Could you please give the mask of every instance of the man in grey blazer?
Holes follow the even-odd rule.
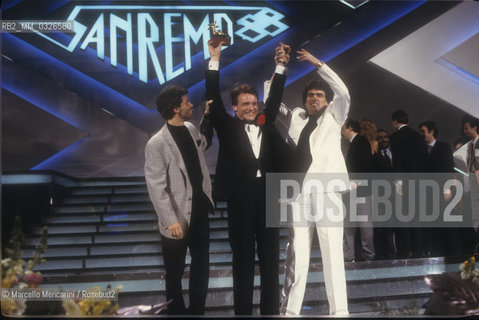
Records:
[[[209,236],[208,213],[213,207],[210,178],[203,152],[206,147],[206,141],[204,137],[193,124],[187,121],[192,117],[192,106],[187,97],[188,90],[179,86],[169,86],[161,91],[156,103],[158,111],[167,122],[147,143],[145,151],[145,174],[149,195],[157,215],[166,274],[165,279],[167,300],[173,299],[168,306],[168,314],[204,314],[209,274]],[[190,251],[191,259],[189,283],[189,293],[190,307],[186,310],[183,298],[181,280],[185,267],[185,260],[187,247]]]

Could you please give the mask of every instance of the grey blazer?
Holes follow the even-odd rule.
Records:
[[[158,217],[158,225],[160,233],[164,236],[169,238],[173,238],[167,229],[172,224],[179,222],[185,235],[187,234],[191,215],[192,205],[192,188],[185,165],[179,149],[166,125],[148,141],[145,150],[145,158],[146,158],[144,170],[150,199]],[[191,122],[185,122],[185,124],[195,142],[198,151],[198,155],[203,176],[203,189],[213,205],[211,193],[211,181],[203,152],[206,147],[206,139]]]

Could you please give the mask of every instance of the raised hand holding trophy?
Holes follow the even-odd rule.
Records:
[[[221,30],[217,30],[218,27],[215,22],[209,24],[210,35],[210,39],[212,40],[214,47],[218,46],[220,42],[222,42],[222,46],[229,46],[231,43],[231,37],[227,34],[223,33]]]

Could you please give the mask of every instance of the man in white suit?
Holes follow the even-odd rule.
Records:
[[[306,108],[296,108],[292,110],[282,105],[276,123],[280,131],[287,132],[289,140],[296,145],[295,156],[296,172],[306,172],[306,180],[310,174],[319,173],[333,173],[342,177],[345,182],[343,187],[335,190],[336,196],[340,198],[339,193],[349,188],[346,165],[341,149],[341,128],[348,115],[350,100],[348,90],[339,77],[326,65],[307,51],[303,49],[298,51],[298,60],[308,62],[315,66],[320,79],[309,83],[305,88],[303,94],[303,103]],[[286,276],[283,291],[284,300],[281,309],[281,314],[292,315],[299,315],[302,307],[308,273],[312,238],[315,228],[319,238],[327,297],[330,305],[330,315],[348,315],[346,285],[342,242],[343,238],[343,231],[342,222],[332,225],[323,219],[317,222],[309,222],[307,226],[294,225],[290,232],[290,240],[286,265]],[[322,209],[315,206],[317,197],[328,198],[325,194],[312,194],[307,199],[311,204],[311,215],[316,215],[332,205],[325,204]],[[307,197],[303,194],[303,201]]]
[[[150,197],[157,215],[166,274],[165,279],[167,300],[173,300],[168,306],[168,314],[204,314],[209,275],[209,236],[208,213],[213,207],[210,178],[203,152],[206,146],[206,140],[192,123],[186,121],[192,118],[192,104],[188,101],[186,88],[176,86],[169,86],[161,91],[157,101],[158,110],[167,123],[148,141],[145,151],[146,160],[145,165],[145,176]],[[181,280],[185,267],[185,260],[187,248],[189,248],[191,258],[189,284],[189,293],[190,307],[186,310],[183,298]]]

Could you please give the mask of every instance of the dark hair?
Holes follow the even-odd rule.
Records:
[[[464,128],[464,125],[468,122],[471,128],[476,127],[476,132],[479,132],[479,119],[476,118],[470,115],[467,115],[463,117],[462,122],[462,128]]]
[[[353,131],[357,133],[361,132],[360,131],[360,123],[358,121],[348,118],[345,122],[344,124],[345,128],[352,128]]]
[[[384,129],[381,128],[377,129],[377,133],[381,132],[385,132],[388,136],[388,132]]]
[[[302,97],[303,99],[303,105],[305,104],[308,92],[311,90],[321,90],[325,92],[326,99],[329,103],[332,99],[334,95],[334,94],[328,83],[324,80],[322,79],[318,79],[320,80],[314,80],[308,83],[304,88]]]
[[[183,87],[175,85],[170,85],[163,89],[158,96],[156,101],[157,109],[161,116],[166,120],[172,119],[175,113],[174,113],[173,109],[181,106],[182,101],[182,97],[188,94],[188,90]]]
[[[432,121],[426,121],[419,124],[419,130],[423,126],[427,128],[429,132],[432,131],[434,131],[434,138],[436,138],[437,140],[438,134],[438,130],[435,123]]]
[[[393,112],[391,117],[392,119],[392,121],[396,121],[401,124],[408,124],[408,116],[406,112],[402,110],[397,110]]]
[[[239,95],[243,93],[247,94],[251,94],[255,96],[258,100],[258,94],[256,90],[253,86],[246,84],[240,84],[235,86],[231,92],[231,95],[232,105],[238,105],[238,99]]]

